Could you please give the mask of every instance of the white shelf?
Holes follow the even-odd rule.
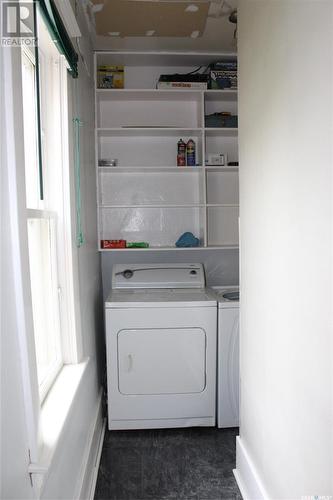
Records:
[[[159,174],[163,173],[182,174],[197,174],[203,171],[203,165],[193,167],[187,166],[182,167],[178,166],[146,166],[142,167],[138,166],[120,166],[112,167],[98,166],[98,170],[101,172],[111,174],[129,174],[133,173],[138,174]]]
[[[204,90],[188,89],[175,89],[173,90],[167,89],[106,89],[96,88],[96,94],[98,98],[110,100],[117,100],[136,101],[140,100],[149,101],[167,101],[171,100],[180,101],[198,101],[201,97]]]
[[[223,166],[205,165],[205,167],[204,167],[207,172],[218,172],[222,173],[233,172],[237,172],[239,171],[239,167],[237,166]]]
[[[207,205],[197,203],[185,204],[178,204],[164,203],[159,204],[139,204],[117,205],[98,205],[98,209],[124,209],[128,208],[131,209],[136,208],[145,209],[168,208],[174,209],[193,208],[202,208]],[[230,204],[226,206],[231,206]],[[219,206],[221,205],[216,205]]]
[[[239,249],[239,245],[235,245],[231,244],[232,245],[208,245],[205,247],[209,250],[237,250]]]
[[[239,204],[235,204],[217,203],[208,203],[205,205],[209,208],[211,207],[226,208],[239,208]]]
[[[96,163],[98,214],[98,239],[124,239],[128,241],[147,241],[151,246],[147,248],[99,249],[103,252],[189,251],[202,250],[209,251],[238,250],[238,167],[209,165],[204,165],[209,153],[226,153],[229,161],[238,161],[237,143],[238,137],[238,128],[205,127],[205,115],[225,111],[237,115],[237,90],[223,89],[153,89],[160,74],[183,73],[192,71],[197,67],[225,58],[226,54],[206,52],[199,53],[179,52],[141,52],[111,51],[96,53],[95,66],[105,64],[124,65],[126,89],[95,89],[96,118]],[[186,142],[190,137],[195,141],[197,166],[189,167],[176,167],[177,153],[177,142],[181,138]],[[188,231],[200,239],[200,247],[178,248],[175,243],[182,234]],[[100,158],[117,158],[119,164],[115,167],[97,166]],[[229,59],[235,59],[235,54],[228,54]]]
[[[159,247],[137,248],[126,248],[104,249],[100,248],[100,252],[124,252],[128,251],[131,252],[140,251],[138,252],[147,251],[189,251],[212,250],[218,251],[225,250],[238,250],[240,246],[236,245],[230,245],[210,246],[206,246],[190,247],[177,247],[173,246],[167,247]]]
[[[100,98],[106,98],[109,100],[126,100],[130,101],[135,100],[177,100],[181,101],[185,100],[199,100],[203,94],[207,101],[214,101],[218,100],[223,101],[237,101],[238,95],[238,90],[222,89],[146,89],[136,88],[131,89],[127,88],[119,89],[114,89],[96,88],[96,95]]]
[[[145,136],[164,137],[178,137],[179,135],[188,136],[193,136],[197,137],[202,134],[202,128],[190,128],[168,127],[155,127],[122,127],[100,128],[96,129],[98,137],[116,137],[120,136],[125,137]]]
[[[205,127],[205,129],[204,130],[207,136],[215,137],[226,136],[237,136],[238,134],[238,128],[217,127]]]
[[[155,66],[159,67],[164,66],[181,66],[206,66],[211,63],[224,59],[233,60],[237,59],[237,54],[233,52],[201,51],[197,51],[193,52],[189,51],[124,51],[96,51],[96,57],[99,65],[105,65],[109,64],[116,65],[121,65],[138,67],[141,66]]]

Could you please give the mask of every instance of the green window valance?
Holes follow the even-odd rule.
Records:
[[[37,0],[37,4],[39,8],[50,34],[60,53],[64,55],[69,65],[71,73],[74,79],[78,77],[78,55],[74,48],[72,43],[53,0]]]

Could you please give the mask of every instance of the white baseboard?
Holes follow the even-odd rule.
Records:
[[[105,421],[102,417],[102,398],[103,392],[101,388],[98,398],[95,415],[91,425],[89,433],[87,437],[86,445],[83,456],[80,477],[78,481],[77,494],[73,497],[77,500],[93,500],[96,483],[102,448],[105,430]]]
[[[106,419],[103,419],[102,424],[102,428],[100,436],[99,445],[98,443],[97,453],[90,485],[90,490],[88,499],[93,500],[94,498],[96,486],[98,475],[99,468],[102,451],[106,426]]]
[[[239,436],[236,437],[236,469],[234,469],[234,475],[242,496],[244,500],[270,500],[265,490],[248,452],[244,444]]]

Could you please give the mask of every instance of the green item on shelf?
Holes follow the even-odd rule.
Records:
[[[127,248],[147,248],[149,247],[149,243],[145,242],[127,242]]]

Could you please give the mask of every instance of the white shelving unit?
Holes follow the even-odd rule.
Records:
[[[95,75],[99,65],[121,64],[125,66],[125,89],[96,89],[95,95],[96,119],[96,156],[98,219],[98,239],[124,239],[130,242],[147,241],[151,247],[140,251],[155,250],[182,250],[174,246],[181,233],[189,231],[200,239],[200,246],[190,250],[205,249],[238,248],[238,216],[239,210],[238,167],[207,166],[207,153],[227,153],[229,161],[238,161],[237,128],[205,128],[205,115],[226,110],[237,114],[237,92],[229,90],[158,90],[154,88],[160,74],[193,71],[198,66],[236,55],[211,53],[198,54],[186,53],[158,53],[96,52],[95,57]],[[186,141],[191,138],[195,141],[197,165],[193,167],[176,167],[177,143],[180,138]],[[98,159],[118,159],[117,167],[98,167]],[[104,249],[100,251],[127,251],[123,249]]]

